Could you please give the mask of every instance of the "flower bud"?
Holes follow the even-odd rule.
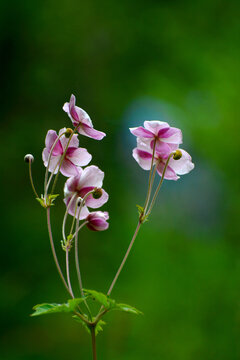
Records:
[[[99,199],[102,195],[102,189],[100,188],[95,188],[93,193],[92,194],[93,198],[95,199]]]
[[[31,164],[34,160],[34,158],[32,154],[26,154],[24,158],[24,160],[26,163],[30,163],[31,161]]]
[[[65,137],[68,138],[70,137],[73,132],[74,131],[70,128],[67,128],[65,132]]]
[[[173,155],[173,159],[175,160],[179,160],[182,156],[182,153],[178,148]]]
[[[97,211],[89,214],[86,219],[88,222],[86,225],[90,230],[95,231],[103,231],[107,229],[108,229],[109,225],[107,221],[109,218],[108,212]]]
[[[77,200],[77,205],[79,208],[82,202],[82,198],[80,197],[78,197]]]

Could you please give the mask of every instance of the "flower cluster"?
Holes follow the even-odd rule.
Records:
[[[179,146],[182,142],[182,134],[181,130],[173,127],[170,127],[168,123],[160,121],[144,121],[144,127],[140,127],[130,128],[131,133],[137,137],[137,146],[133,151],[133,157],[144,170],[150,170],[155,164],[157,173],[162,176],[164,172],[164,179],[171,180],[178,180],[180,175],[186,174],[194,168],[191,157],[185,150],[179,148]]]
[[[63,109],[69,116],[74,126],[74,130],[64,128],[60,130],[58,134],[53,130],[48,131],[45,141],[45,147],[42,154],[43,161],[48,171],[54,174],[61,172],[64,176],[68,177],[64,187],[64,200],[69,214],[80,220],[85,220],[89,229],[100,231],[108,228],[108,213],[99,211],[90,213],[88,208],[96,209],[100,207],[108,201],[108,194],[102,188],[104,173],[96,166],[88,166],[83,169],[82,167],[88,165],[92,157],[85,148],[79,147],[78,133],[97,140],[101,140],[105,135],[105,133],[95,130],[88,114],[82,109],[75,105],[76,99],[72,94],[69,103],[64,104]]]

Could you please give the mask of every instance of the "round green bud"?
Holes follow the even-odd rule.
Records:
[[[173,155],[173,159],[175,160],[179,160],[182,156],[182,153],[178,148]]]
[[[65,137],[68,138],[70,137],[73,132],[74,131],[70,128],[67,128],[65,132]]]
[[[96,188],[92,194],[93,198],[95,199],[99,199],[102,195],[102,189],[100,188]]]
[[[34,160],[34,158],[32,154],[26,154],[24,158],[24,160],[26,163],[30,163],[31,161],[31,164]]]

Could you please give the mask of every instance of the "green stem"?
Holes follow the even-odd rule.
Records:
[[[75,237],[75,258],[76,270],[79,284],[80,292],[83,299],[84,297],[83,287],[81,275],[80,268],[78,253],[78,233],[81,228],[88,222],[86,220],[80,227],[79,224],[80,214],[84,203],[85,203],[86,198],[94,191],[92,190],[85,195],[81,201],[81,203],[77,216],[76,224]],[[91,322],[92,320],[92,316],[91,311],[87,303],[86,299],[84,299],[84,303],[88,312]],[[76,212],[75,215],[76,217]]]
[[[31,166],[32,161],[30,159],[29,161],[29,175],[30,181],[33,191],[37,198],[39,198],[39,197],[34,186],[32,175]]]
[[[155,175],[155,171],[153,175],[153,167],[155,151],[156,143],[156,139],[155,139],[153,147],[153,151],[151,165],[150,171],[149,175],[148,186],[147,194],[143,211],[143,216],[145,215],[148,204],[150,199],[151,191]],[[153,176],[153,178],[151,177]]]
[[[53,239],[51,227],[50,214],[50,207],[48,207],[47,210],[47,220],[48,230],[50,241],[52,251],[55,263],[59,274],[62,280],[65,287],[70,295],[72,296],[72,295],[69,289],[64,277],[60,266],[58,260],[56,253],[54,244]]]
[[[168,157],[168,158],[165,164],[161,179],[155,192],[147,213],[147,216],[149,216],[151,212],[157,197],[159,191],[162,185],[164,178],[165,173],[169,162],[171,158],[173,155],[173,153],[171,153]]]
[[[92,348],[93,360],[97,360],[96,347],[96,339],[95,330],[95,326],[92,326],[91,329],[91,334],[92,344]]]
[[[107,293],[107,295],[110,295],[115,284],[119,276],[126,261],[133,245],[139,230],[142,223],[140,220],[139,220],[134,234],[126,252],[126,253],[115,276],[113,280]]]
[[[70,278],[69,265],[69,249],[67,245],[66,250],[66,272],[67,276],[68,288],[69,288],[70,294],[72,297],[73,299],[74,297],[74,295],[72,290]]]

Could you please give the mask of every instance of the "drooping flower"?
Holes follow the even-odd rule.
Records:
[[[96,211],[98,212],[94,212],[90,213],[89,214],[86,219],[88,222],[86,225],[90,230],[95,231],[103,231],[109,228],[109,224],[107,221],[109,218],[108,212]]]
[[[144,121],[144,127],[141,126],[139,127],[130,128],[131,133],[139,138],[144,140],[149,143],[150,147],[153,149],[155,140],[156,142],[155,148],[159,151],[162,152],[167,152],[171,151],[171,144],[176,144],[178,145],[182,143],[182,133],[180,129],[174,127],[170,127],[168,123],[160,121],[155,120],[151,121]]]
[[[74,134],[70,141],[60,169],[60,171],[63,175],[68,177],[73,176],[78,174],[78,167],[87,165],[91,161],[92,157],[85,148],[79,148],[78,146],[79,144],[78,135]],[[58,171],[61,160],[60,160],[66,149],[69,139],[62,135],[66,131],[66,128],[64,128],[59,131],[59,136],[61,136],[54,147],[50,160],[49,167],[49,171],[52,172],[57,173]],[[42,156],[44,164],[47,167],[51,150],[54,144],[58,137],[57,133],[53,130],[49,130],[46,137],[45,142],[46,146],[43,151]]]
[[[77,131],[81,134],[86,136],[97,140],[101,140],[106,134],[103,132],[94,129],[93,126],[92,122],[88,114],[82,109],[75,105],[76,99],[74,95],[72,93],[69,103],[67,102],[64,104],[63,109],[68,115],[73,123],[74,127],[78,126],[78,127]]]
[[[97,166],[92,165],[92,166],[87,167],[83,170],[79,169],[77,175],[70,178],[66,181],[64,188],[64,201],[67,207],[69,205],[68,213],[73,216],[79,217],[79,209],[81,209],[79,220],[84,219],[89,215],[88,207],[95,209],[100,207],[108,201],[108,195],[102,188],[103,180],[104,176],[104,172],[100,170]],[[85,195],[94,190],[95,190],[93,194],[88,195],[81,207],[76,204],[78,198],[83,199]],[[71,204],[68,203],[71,201]]]
[[[153,164],[156,165],[156,169],[159,175],[162,176],[166,162],[171,152],[173,152],[176,150],[181,153],[181,157],[176,160],[172,157],[170,159],[167,167],[165,172],[164,179],[171,180],[176,180],[180,179],[178,175],[183,175],[189,173],[194,167],[194,163],[193,165],[191,157],[185,150],[179,149],[177,150],[175,144],[172,144],[172,149],[169,150],[169,152],[156,150],[154,156]],[[151,149],[148,144],[147,144],[138,137],[137,144],[137,148],[133,149],[133,157],[144,170],[150,170],[151,167],[153,151]]]

